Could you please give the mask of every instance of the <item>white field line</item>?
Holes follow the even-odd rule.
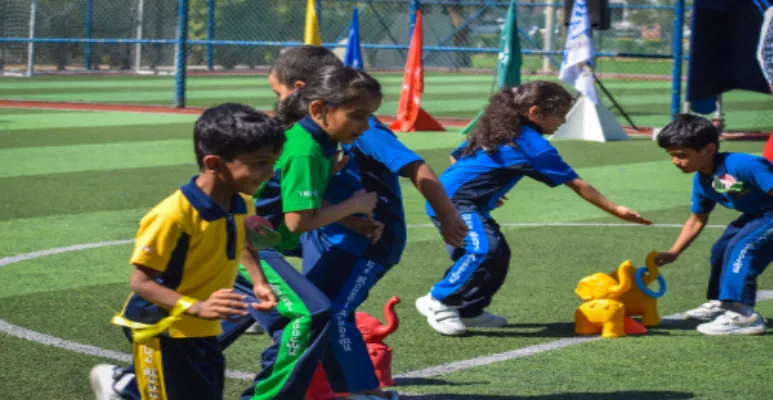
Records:
[[[133,243],[134,239],[120,240],[88,243],[37,251],[6,257],[0,258],[0,267],[18,262],[42,257],[50,255],[96,248]],[[535,222],[533,223],[501,223],[500,226],[509,227],[620,227],[650,229],[653,228],[681,228],[682,224],[655,224],[647,226],[619,223],[561,222],[552,223],[550,222]],[[433,224],[408,224],[407,228],[434,228]],[[706,228],[715,229],[725,228],[725,225],[707,225]]]
[[[512,359],[525,357],[561,348],[584,343],[600,339],[600,337],[572,337],[522,348],[507,352],[454,362],[397,375],[396,378],[425,378],[476,367]],[[114,351],[63,339],[31,330],[0,320],[0,332],[19,338],[41,344],[61,348],[73,352],[95,356],[126,363],[132,360],[131,354]],[[26,253],[14,256],[0,258],[0,267],[14,263],[57,254],[132,243],[134,240],[116,240],[83,244],[56,248]],[[503,223],[502,226],[514,227],[545,226],[567,227],[572,226],[585,227],[590,226],[613,227],[636,227],[636,225],[626,224],[592,223]],[[231,378],[246,380],[253,380],[254,374],[249,372],[229,370],[226,375]],[[759,291],[758,296],[758,301],[773,299],[773,291]],[[677,224],[662,224],[649,227],[677,228],[682,226]],[[411,228],[431,228],[432,224],[416,224],[407,226]],[[683,314],[673,314],[663,319],[683,319]],[[725,228],[721,225],[708,225],[707,228]]]

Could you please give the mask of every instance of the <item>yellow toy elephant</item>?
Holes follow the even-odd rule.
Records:
[[[623,293],[618,300],[625,305],[625,316],[641,316],[641,322],[644,326],[649,327],[658,325],[662,320],[658,312],[657,305],[657,298],[646,295],[635,283],[631,288]],[[657,253],[652,251],[646,258],[646,264],[647,272],[642,278],[642,283],[647,286],[659,277],[659,271],[654,259]],[[634,280],[635,268],[627,270],[628,280]],[[619,281],[620,270],[609,274]]]
[[[579,283],[575,291],[577,295],[585,301],[575,312],[576,334],[585,335],[601,333],[602,337],[609,338],[622,337],[626,335],[624,328],[624,319],[626,312],[624,303],[616,300],[631,288],[632,274],[634,269],[631,261],[626,261],[618,267],[617,275],[622,278],[618,281],[609,274],[597,273],[584,278]]]

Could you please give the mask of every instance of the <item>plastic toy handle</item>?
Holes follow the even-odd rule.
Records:
[[[666,284],[665,280],[661,274],[657,278],[660,287],[658,292],[654,292],[648,288],[646,284],[643,281],[643,275],[649,270],[645,267],[640,267],[636,272],[634,276],[636,284],[641,290],[644,294],[650,297],[657,298],[661,297],[665,294],[666,290]]]

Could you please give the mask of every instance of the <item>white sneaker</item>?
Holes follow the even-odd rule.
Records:
[[[706,335],[757,335],[764,334],[766,330],[765,321],[759,313],[753,313],[750,317],[746,317],[737,312],[728,310],[713,321],[701,324],[697,327],[697,331]]]
[[[430,294],[428,294],[416,300],[415,305],[418,312],[427,317],[428,324],[437,332],[444,335],[455,336],[465,334],[466,328],[459,315],[458,311],[454,308],[446,305],[434,299]]]
[[[120,400],[121,398],[114,388],[116,366],[108,364],[99,364],[91,369],[89,377],[92,390],[97,400]]]
[[[255,323],[249,327],[245,332],[245,333],[250,334],[262,334],[266,332],[263,329],[259,324]]]
[[[685,313],[686,318],[694,320],[703,321],[711,321],[728,311],[721,301],[717,300],[711,300],[694,309],[690,310]]]
[[[392,397],[382,397],[377,395],[357,394],[350,394],[342,399],[349,400],[399,400],[399,394],[395,391],[385,391],[384,394],[388,394]]]
[[[504,327],[507,323],[507,319],[503,317],[485,311],[477,317],[469,318],[462,318],[461,320],[463,324],[467,327],[495,328]]]

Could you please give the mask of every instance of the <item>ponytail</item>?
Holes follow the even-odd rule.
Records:
[[[276,110],[277,118],[285,127],[285,129],[289,129],[292,125],[303,118],[308,112],[308,108],[310,103],[303,98],[302,93],[305,87],[301,87],[279,103]]]

